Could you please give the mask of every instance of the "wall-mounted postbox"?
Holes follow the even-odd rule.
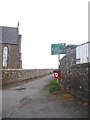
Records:
[[[61,78],[61,71],[57,69],[55,69],[54,72],[54,78],[57,79]]]

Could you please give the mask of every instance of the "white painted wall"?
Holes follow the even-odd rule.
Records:
[[[90,41],[90,0],[88,3],[88,41]]]
[[[88,51],[89,61],[90,63],[90,43],[88,43]]]
[[[90,51],[89,53],[90,49],[90,46],[89,48],[90,44],[90,43],[87,43],[79,46],[77,46],[76,51],[76,64],[82,63],[86,63],[90,62]]]
[[[0,25],[0,43],[2,43],[2,27]]]
[[[2,27],[0,25],[0,70],[2,67],[2,43],[1,45],[2,41]],[[1,72],[0,75],[1,76]],[[1,80],[1,77],[0,78]]]
[[[88,41],[90,42],[90,0],[88,3]],[[88,45],[88,51],[89,61],[90,63],[90,43]]]

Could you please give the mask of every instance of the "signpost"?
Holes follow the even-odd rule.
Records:
[[[66,43],[60,43],[58,44],[52,44],[51,47],[51,55],[52,55],[65,54],[66,53],[65,46],[66,48]]]
[[[66,53],[66,49],[65,49],[66,48],[66,43],[59,43],[59,44],[51,44],[51,55],[58,55],[58,76],[59,76],[60,73],[62,72],[60,71],[60,54],[65,54]],[[58,77],[58,87],[60,89],[60,77]],[[59,73],[60,72],[60,73]],[[55,73],[54,74],[55,74]]]

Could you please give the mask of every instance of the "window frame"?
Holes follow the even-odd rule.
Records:
[[[7,68],[8,66],[8,60],[9,50],[8,46],[5,45],[2,50],[2,64],[3,68]]]

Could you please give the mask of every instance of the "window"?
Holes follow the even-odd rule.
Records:
[[[6,45],[3,49],[3,67],[7,67],[8,61],[8,47]]]

